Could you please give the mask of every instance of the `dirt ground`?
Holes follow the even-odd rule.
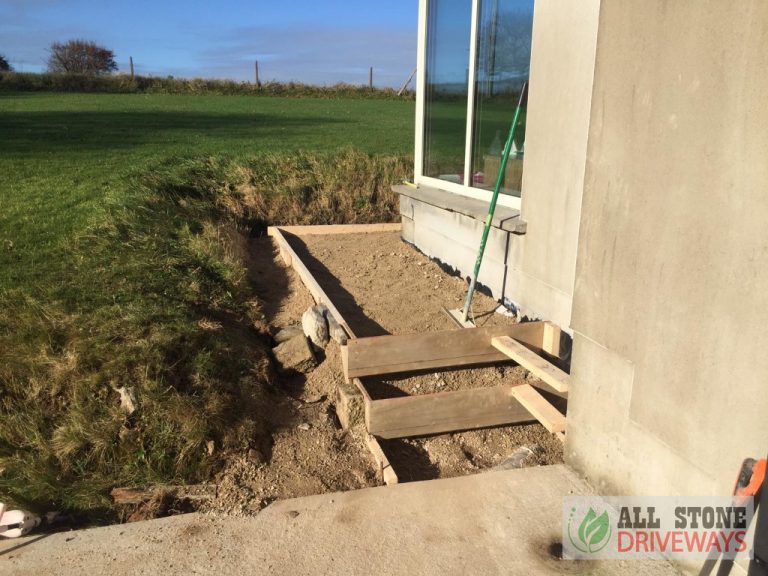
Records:
[[[206,504],[204,510],[240,514],[256,513],[273,500],[355,489],[377,485],[373,461],[360,433],[342,431],[335,413],[333,402],[335,389],[341,378],[339,347],[332,341],[318,359],[323,360],[310,374],[278,375],[274,396],[276,404],[269,418],[273,439],[268,455],[253,451],[232,458],[216,480],[218,486],[216,499]],[[293,325],[299,325],[302,313],[314,303],[309,293],[294,272],[282,262],[274,245],[268,238],[251,241],[249,275],[271,330]]]
[[[334,402],[336,386],[343,380],[339,346],[331,340],[325,351],[318,353],[319,366],[307,374],[278,374],[271,395],[274,404],[267,422],[273,439],[269,447],[231,456],[216,479],[216,498],[204,503],[201,510],[239,515],[254,514],[274,500],[338,491],[352,490],[379,484],[362,428],[344,432],[336,416]],[[358,336],[438,330],[456,328],[440,307],[460,308],[467,290],[465,281],[444,271],[434,262],[400,240],[398,233],[292,237],[291,243]],[[486,469],[561,463],[563,445],[540,425],[535,423],[410,439],[382,440],[381,445],[402,482],[467,475]],[[263,311],[265,323],[273,334],[283,327],[299,325],[304,311],[315,303],[295,272],[284,264],[271,238],[251,240],[249,247],[249,277]],[[427,393],[526,381],[527,371],[511,364],[461,370],[364,380],[374,398]],[[477,325],[511,323],[516,320],[494,312],[498,304],[483,294],[476,294],[473,309]],[[176,501],[159,499],[134,512],[134,520],[184,511]]]
[[[345,318],[357,336],[412,333],[457,328],[440,307],[457,308],[462,306],[467,287],[464,279],[446,272],[436,263],[401,240],[398,233],[376,233],[290,237],[291,244]],[[562,462],[562,443],[537,423],[418,438],[383,441],[382,446],[402,481],[417,480],[463,475],[498,466],[508,466],[510,457],[517,454],[526,466]],[[364,379],[364,384],[372,397],[379,398],[526,382],[528,371],[511,364],[461,370],[447,370],[418,375]],[[478,326],[514,323],[514,318],[494,312],[498,305],[494,300],[482,294],[476,294],[473,301],[473,315]]]

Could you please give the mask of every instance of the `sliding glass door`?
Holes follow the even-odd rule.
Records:
[[[429,3],[428,10],[425,97],[424,120],[424,158],[423,173],[428,176],[460,184],[464,179],[466,150],[465,134],[466,130],[471,21],[472,23],[472,2],[468,0],[440,0]]]
[[[494,187],[499,171],[502,148],[507,137],[523,84],[529,79],[533,11],[533,0],[426,0],[422,15],[420,49],[423,53],[420,63],[422,69],[419,107],[421,119],[421,151],[417,141],[417,160],[420,164],[420,178],[424,183],[482,198]],[[510,158],[502,182],[502,193],[508,195],[510,205],[520,204],[511,198],[520,196],[525,138],[525,111],[523,111]]]

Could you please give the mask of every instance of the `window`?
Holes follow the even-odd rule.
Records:
[[[470,38],[472,15],[472,2],[467,0],[441,0],[429,3],[428,14],[428,32],[424,119],[424,158],[423,173],[428,176],[458,183],[463,180],[465,170],[467,109]]]
[[[533,12],[533,0],[422,0],[420,20],[419,60],[421,87],[418,101],[420,124],[417,128],[417,177],[422,183],[486,199],[497,178],[502,152],[522,87],[529,75]],[[502,184],[502,193],[508,196],[507,205],[519,206],[525,136],[525,116],[523,112]]]

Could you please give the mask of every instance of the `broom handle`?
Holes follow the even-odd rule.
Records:
[[[463,321],[467,321],[471,304],[483,258],[484,253],[496,206],[511,149],[519,123],[521,110],[526,104],[528,88],[528,82],[524,82],[518,104],[516,108],[508,136],[504,147],[497,178],[489,208],[475,265],[468,292],[465,300],[462,317]]]

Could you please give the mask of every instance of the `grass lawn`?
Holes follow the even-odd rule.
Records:
[[[39,511],[58,509],[88,512],[109,509],[108,489],[118,485],[197,482],[208,479],[226,453],[256,446],[269,434],[258,417],[267,401],[270,364],[261,335],[259,303],[250,288],[236,234],[247,231],[254,221],[331,221],[336,218],[363,220],[396,215],[395,201],[384,193],[391,183],[409,175],[414,107],[413,101],[206,96],[15,93],[0,93],[0,468],[0,499]],[[138,409],[128,414],[120,405],[121,392],[134,394]],[[205,448],[211,440],[218,449],[212,456]]]
[[[21,287],[45,281],[55,267],[72,236],[100,218],[107,202],[121,202],[132,190],[126,179],[149,168],[163,159],[224,154],[241,160],[263,152],[304,151],[330,151],[348,147],[375,154],[412,154],[414,102],[406,101],[334,100],[231,96],[205,96],[33,93],[0,93],[0,200],[0,241],[14,248],[0,252],[0,288]]]

